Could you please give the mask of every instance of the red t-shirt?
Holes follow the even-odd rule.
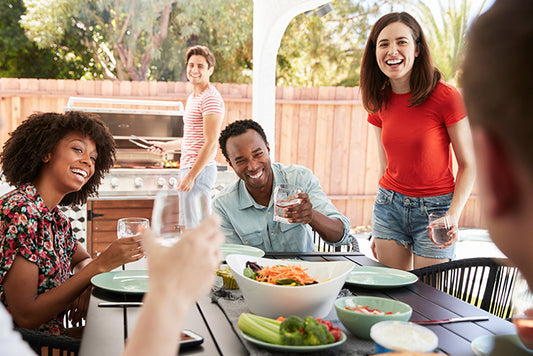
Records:
[[[368,116],[368,122],[382,129],[382,141],[387,158],[388,165],[378,184],[385,189],[395,191],[408,196],[419,197],[433,196],[452,193],[454,189],[454,181],[450,141],[447,128],[466,117],[466,112],[462,98],[456,88],[444,82],[440,82],[435,88],[430,96],[420,105],[413,107],[408,107],[411,93],[403,94],[391,94],[388,105],[379,112]]]

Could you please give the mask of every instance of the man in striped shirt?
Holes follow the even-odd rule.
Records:
[[[215,87],[211,85],[209,80],[214,71],[215,57],[206,46],[193,46],[186,53],[186,73],[193,90],[187,99],[184,116],[184,134],[183,138],[167,142],[150,142],[153,146],[148,150],[159,153],[171,150],[181,150],[180,165],[180,181],[177,188],[186,198],[203,193],[208,193],[214,186],[217,172],[215,158],[218,140],[225,111],[224,103],[222,97]]]

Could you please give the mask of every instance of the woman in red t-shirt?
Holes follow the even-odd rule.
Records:
[[[363,55],[360,83],[364,107],[369,113],[368,122],[372,124],[377,137],[380,168],[380,182],[372,220],[373,250],[379,261],[391,267],[408,270],[447,261],[454,258],[459,218],[471,191],[475,178],[475,164],[471,133],[462,98],[456,88],[442,81],[440,72],[434,67],[425,37],[419,24],[410,14],[404,12],[388,14],[379,19],[373,27]],[[445,218],[439,219],[447,224],[449,241],[439,245],[433,244],[428,227],[428,215],[436,210],[447,211]],[[457,176],[454,180],[450,143],[458,164]]]

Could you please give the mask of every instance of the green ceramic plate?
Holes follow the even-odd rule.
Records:
[[[272,344],[258,339],[247,334],[241,331],[241,334],[244,339],[259,346],[273,350],[287,352],[301,353],[308,352],[313,352],[331,348],[338,346],[342,344],[347,340],[347,336],[343,332],[340,340],[334,343],[330,344],[314,346],[293,346]]]
[[[227,256],[231,254],[237,254],[250,256],[257,257],[262,257],[265,255],[264,251],[258,248],[250,246],[235,244],[223,244],[220,248],[223,254],[223,260],[225,261]]]
[[[91,282],[94,286],[111,291],[125,293],[146,293],[148,290],[148,275],[146,270],[128,270],[124,271],[115,271],[102,273],[92,277]]]
[[[346,283],[369,288],[392,288],[404,286],[414,283],[418,280],[418,277],[412,273],[401,270],[386,267],[368,266],[356,266],[349,275],[346,281]]]
[[[503,349],[511,354],[518,354],[522,355],[533,354],[533,350],[528,350],[522,343],[516,334],[511,334],[507,335],[486,335],[478,337],[471,342],[471,348],[476,356],[489,356],[492,352],[494,348],[496,343],[500,343]]]

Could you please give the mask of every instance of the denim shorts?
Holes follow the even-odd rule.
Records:
[[[412,197],[379,187],[374,207],[372,221],[372,234],[374,238],[381,239],[394,240],[406,247],[411,247],[411,252],[422,257],[445,259],[453,259],[455,256],[455,244],[445,249],[441,249],[432,242],[426,229],[428,225],[428,215],[434,210],[448,210],[454,193],[428,197]]]
[[[193,208],[197,196],[201,193],[206,193],[207,203],[209,209],[208,214],[211,214],[211,190],[215,184],[217,176],[217,169],[216,164],[212,164],[206,166],[198,175],[195,179],[193,187],[189,192],[180,192],[180,200],[184,200],[186,209],[186,216],[184,219],[180,214],[180,222],[187,226],[193,227],[197,225],[201,218],[195,208]],[[189,172],[191,168],[180,169],[180,180]]]

